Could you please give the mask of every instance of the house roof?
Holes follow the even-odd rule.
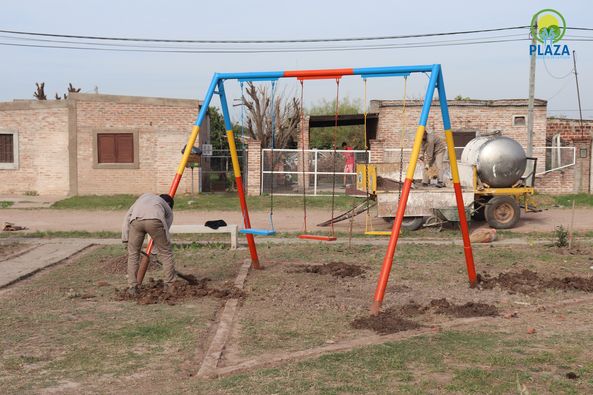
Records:
[[[528,107],[528,99],[500,99],[490,100],[468,99],[466,100],[448,100],[447,102],[449,106],[461,106],[496,107]],[[392,107],[401,107],[405,101],[402,100],[371,100],[371,108]],[[425,102],[422,100],[405,100],[406,106],[421,106]],[[547,101],[542,99],[534,99],[534,106],[547,106]],[[440,101],[434,100],[432,104],[434,106],[438,106]]]
[[[191,107],[195,108],[202,105],[204,101],[188,99],[135,96],[86,93],[70,93],[67,99],[63,100],[23,100],[17,99],[10,102],[0,102],[0,110],[18,110],[35,109],[58,108],[65,108],[74,102],[90,101],[95,102],[135,103],[159,106]]]

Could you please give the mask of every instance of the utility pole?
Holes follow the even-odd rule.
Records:
[[[579,110],[580,124],[581,134],[581,138],[585,136],[583,136],[584,131],[583,126],[583,122],[581,104],[579,85],[578,81],[578,77],[576,61],[576,52],[577,51],[573,50],[573,54],[574,70],[576,84],[578,103]]]
[[[527,142],[527,156],[530,157],[532,156],[533,141],[533,118],[534,104],[535,82],[536,55],[537,51],[533,51],[530,61],[529,88],[528,110],[527,125],[527,131],[528,135]],[[531,41],[532,45],[536,45],[536,36],[532,34]],[[537,23],[536,21],[535,30],[537,33]]]

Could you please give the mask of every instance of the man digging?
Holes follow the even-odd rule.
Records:
[[[163,264],[165,285],[167,289],[173,284],[176,274],[169,230],[173,222],[173,212],[174,200],[169,194],[156,195],[151,193],[145,193],[138,198],[128,211],[125,217],[122,230],[122,242],[127,245],[128,255],[127,268],[128,292],[131,296],[136,296],[138,292],[137,272],[138,272],[141,251],[146,233],[152,238],[157,249],[159,258]]]

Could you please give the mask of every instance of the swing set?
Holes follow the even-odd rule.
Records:
[[[197,139],[201,125],[206,117],[208,108],[215,94],[219,96],[226,129],[227,136],[244,224],[243,233],[245,233],[251,258],[251,268],[261,269],[254,237],[261,231],[251,226],[234,136],[224,85],[225,81],[236,80],[240,82],[253,81],[271,81],[274,89],[276,81],[283,78],[297,78],[303,87],[306,80],[319,79],[334,79],[336,83],[336,108],[334,134],[334,176],[336,163],[336,132],[338,121],[339,82],[342,77],[357,75],[364,79],[379,77],[407,77],[413,73],[424,73],[430,76],[406,174],[406,178],[401,186],[401,193],[386,253],[384,258],[371,308],[371,314],[375,315],[379,313],[386,289],[400,232],[426,125],[435,90],[438,91],[440,107],[446,140],[463,241],[466,264],[470,287],[474,287],[477,281],[458,169],[442,72],[440,64],[430,65],[308,70],[239,73],[218,73],[214,74],[187,142],[187,147],[192,147]],[[191,151],[187,148],[184,152],[168,194],[174,198]],[[303,190],[305,233],[298,238],[329,241],[336,240],[332,225],[330,236],[311,235],[306,233],[306,183],[303,177]],[[138,284],[142,283],[149,260],[143,260],[137,276]],[[273,193],[271,195],[270,223],[273,233]],[[301,139],[304,141],[304,114],[301,110]],[[334,177],[332,192],[332,219],[334,209],[335,181]],[[150,239],[146,252],[149,257],[154,243]],[[302,167],[304,176],[305,158],[303,150]],[[403,136],[400,151],[403,160]],[[272,156],[273,158],[274,139],[272,137]],[[303,92],[301,88],[301,109]]]

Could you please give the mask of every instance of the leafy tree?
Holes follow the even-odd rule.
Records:
[[[352,126],[339,126],[336,131],[336,146],[339,150],[344,141],[355,149],[365,149],[364,138],[364,125],[354,125]],[[334,127],[325,127],[321,128],[315,128],[310,130],[310,147],[321,149],[332,149],[334,144]],[[358,114],[362,112],[362,102],[358,99],[352,100],[347,97],[340,99],[338,111],[340,115],[353,114]],[[331,101],[324,100],[312,106],[307,112],[311,115],[335,115],[335,99]]]

